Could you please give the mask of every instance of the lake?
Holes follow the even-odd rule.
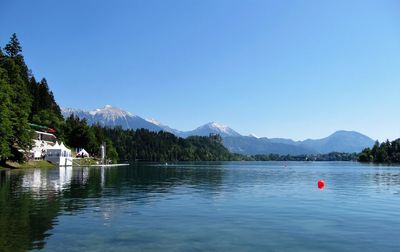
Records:
[[[91,168],[86,167],[0,171],[0,251],[42,250],[47,251],[400,251],[400,166],[377,166],[346,162],[212,162],[208,163],[138,164],[123,167]],[[319,191],[317,184],[318,179],[325,180],[325,188]]]

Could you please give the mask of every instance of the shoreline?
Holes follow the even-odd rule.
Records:
[[[311,160],[307,161],[287,160],[225,160],[203,161],[197,161],[155,161],[157,162],[149,161],[132,161],[132,163],[103,164],[86,163],[80,164],[75,164],[71,167],[113,167],[128,166],[132,164],[150,164],[148,163],[170,165],[182,163],[202,163],[231,162],[267,162],[290,163],[295,162],[308,163],[341,162],[345,163],[349,162],[354,163],[377,166],[381,165],[388,166],[400,166],[400,163],[386,163],[366,162],[362,162],[355,160]],[[50,169],[60,167],[44,160],[36,160],[22,163],[11,162],[7,162],[7,166],[0,166],[0,171],[14,170],[39,168],[42,169]]]

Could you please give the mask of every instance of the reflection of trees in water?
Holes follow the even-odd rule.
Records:
[[[398,172],[379,172],[381,173],[377,173],[371,174],[372,181],[373,180],[377,185],[382,186],[399,186],[400,184],[400,173]]]
[[[0,168],[0,186],[1,186],[7,182],[9,177],[9,170],[1,170]]]
[[[56,224],[56,217],[61,213],[72,213],[97,204],[105,217],[113,212],[112,207],[119,208],[124,201],[134,201],[138,204],[145,204],[149,201],[162,197],[175,188],[182,186],[198,188],[204,187],[208,190],[219,190],[223,179],[224,171],[215,167],[205,166],[199,167],[183,166],[155,166],[139,164],[134,166],[107,168],[65,168],[46,170],[40,169],[12,172],[11,175],[4,171],[0,171],[0,251],[22,251],[32,249],[39,249],[44,247],[46,237],[50,235],[48,231]]]
[[[196,187],[205,187],[209,190],[219,190],[223,180],[224,171],[215,167],[205,166],[201,167],[179,166],[163,166],[139,164],[134,166],[128,166],[115,168],[95,168],[89,169],[87,178],[82,180],[80,175],[81,169],[74,169],[72,179],[68,186],[63,191],[63,205],[65,211],[76,211],[86,206],[87,199],[104,199],[123,195],[127,200],[145,204],[149,199],[154,199],[155,195],[161,197],[175,188],[179,186]]]
[[[59,197],[56,193],[50,192],[43,194],[38,194],[32,191],[24,191],[21,186],[23,182],[23,174],[18,174],[4,180],[3,175],[0,178],[1,183],[0,186],[0,251],[23,251],[36,248],[38,249],[43,248],[45,244],[44,240],[47,236],[46,232],[53,227],[55,218],[58,214],[60,207]]]

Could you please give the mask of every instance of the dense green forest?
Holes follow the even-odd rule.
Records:
[[[21,46],[16,35],[12,34],[9,43],[5,45],[4,49],[0,49],[0,163],[4,163],[7,159],[20,160],[24,159],[22,155],[17,149],[29,149],[31,145],[32,132],[28,122],[50,125],[56,129],[58,129],[62,126],[63,120],[60,109],[55,101],[52,93],[49,88],[45,79],[37,82],[32,73],[27,66],[24,59]]]
[[[121,160],[163,161],[232,160],[238,157],[230,153],[223,145],[220,136],[179,138],[169,133],[163,132],[156,133],[145,130],[128,130],[104,128],[97,125],[88,125],[86,121],[73,116],[63,119],[60,108],[56,102],[53,94],[50,90],[46,78],[38,82],[26,64],[22,52],[22,48],[15,33],[14,33],[3,49],[0,48],[0,165],[4,165],[7,160],[23,161],[24,157],[18,149],[27,150],[32,146],[32,130],[28,123],[46,126],[55,130],[57,138],[71,148],[83,147],[92,155],[98,154],[100,144],[106,142],[108,158],[114,161]]]
[[[367,148],[365,149],[359,154],[358,161],[363,162],[387,163],[400,163],[400,139],[396,139],[398,140],[390,141],[388,140],[385,142],[380,143],[377,141],[372,148]]]
[[[233,160],[237,157],[230,153],[222,144],[222,138],[217,135],[212,135],[205,137],[195,136],[186,138],[181,138],[167,132],[153,132],[145,129],[131,130],[123,130],[117,127],[118,128],[105,128],[103,129],[105,133],[112,141],[115,144],[120,160],[156,161],[198,161],[205,160],[209,161],[226,160]]]

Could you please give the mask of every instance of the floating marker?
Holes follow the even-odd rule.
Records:
[[[318,188],[321,190],[324,188],[325,184],[324,180],[318,180],[318,184],[317,182],[318,186]]]

